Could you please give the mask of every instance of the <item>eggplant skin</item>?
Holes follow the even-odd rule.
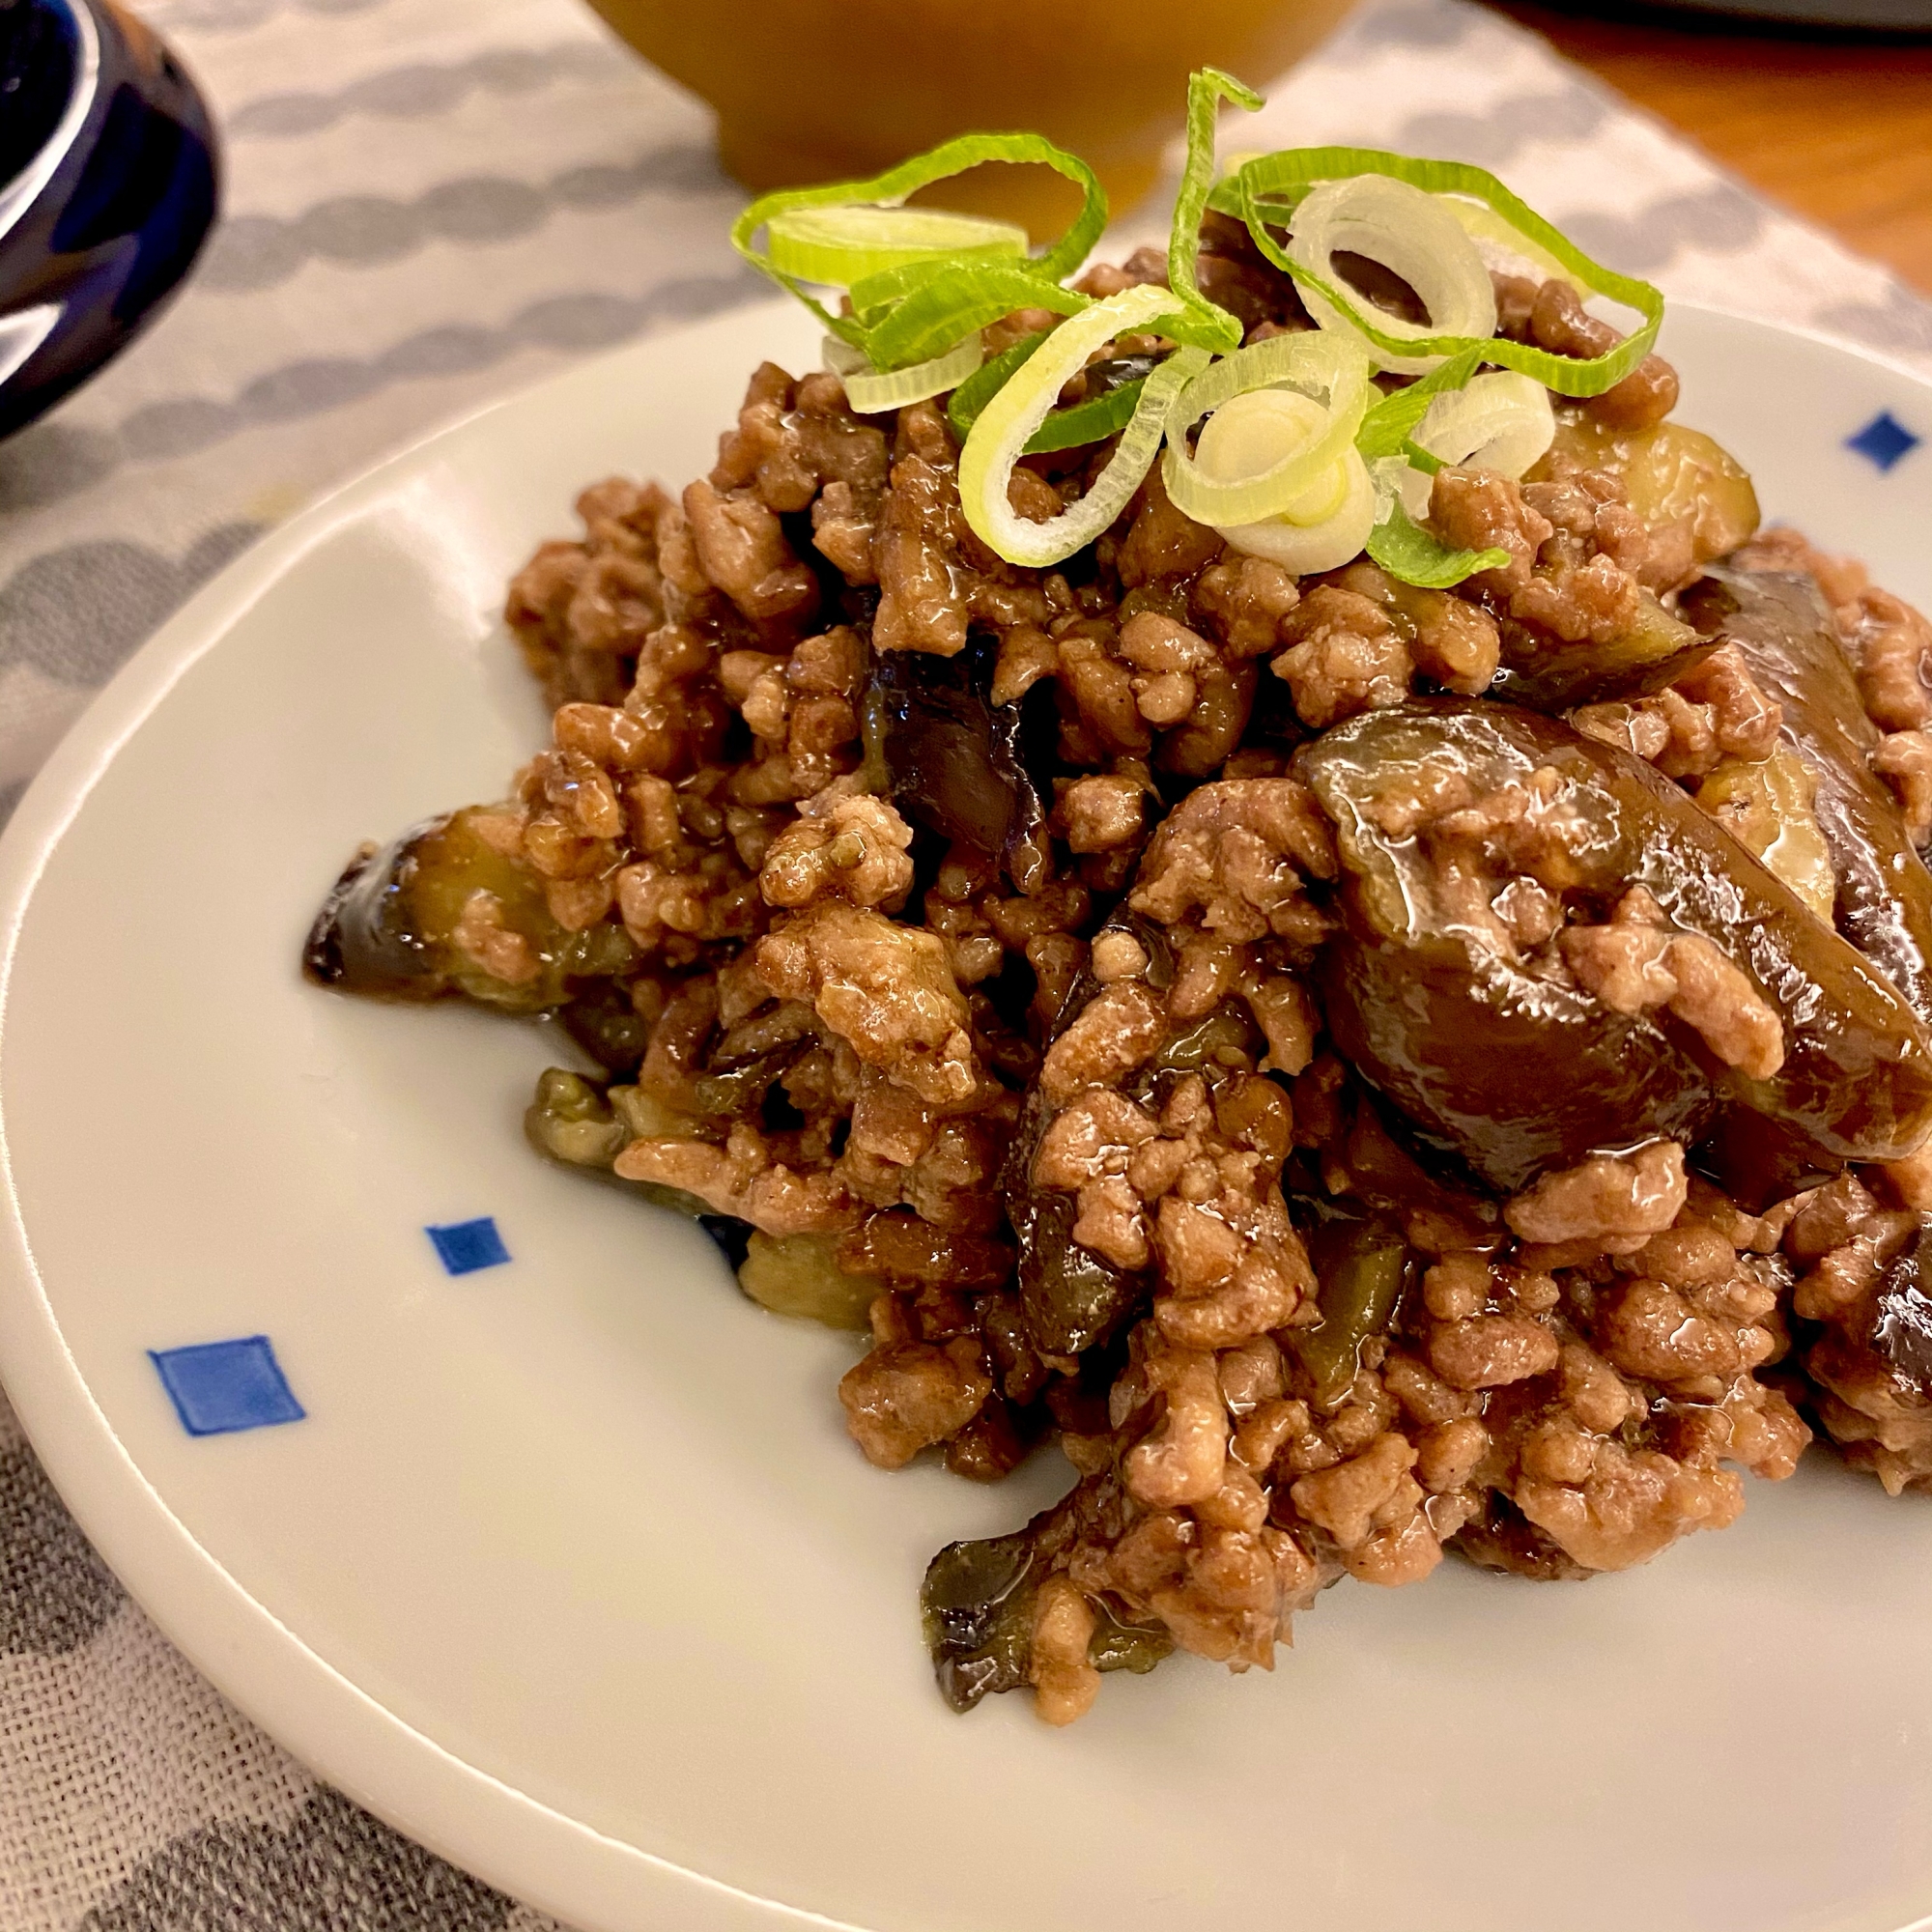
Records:
[[[966,1713],[987,1696],[1028,1685],[1035,1602],[1041,1583],[1061,1566],[1068,1550],[1084,1537],[1117,1541],[1134,1511],[1113,1476],[1090,1476],[1021,1529],[1004,1537],[950,1544],[929,1563],[920,1595],[923,1629],[941,1692],[955,1712]],[[1122,1669],[1144,1675],[1174,1650],[1174,1637],[1160,1625],[1135,1623],[1114,1613],[1121,1606],[1101,1598],[1092,1602],[1097,1624],[1089,1644],[1088,1661],[1102,1673]]]
[[[1544,1171],[1573,1165],[1596,1149],[1630,1145],[1661,1135],[1693,1143],[1716,1113],[1717,1099],[1700,1067],[1650,1019],[1615,1013],[1571,986],[1501,962],[1417,957],[1415,951],[1358,930],[1351,917],[1350,930],[1326,950],[1320,969],[1322,1005],[1336,1047],[1427,1139],[1463,1157],[1492,1187],[1517,1193]]]
[[[1009,1212],[1019,1253],[1018,1283],[1029,1334],[1038,1349],[1064,1356],[1082,1353],[1113,1339],[1152,1296],[1153,1285],[1150,1275],[1123,1272],[1072,1238],[1078,1207],[1073,1197],[1033,1188],[1029,1177],[1024,1187],[1009,1195]]]
[[[1123,1271],[1071,1238],[1078,1207],[1073,1197],[1036,1186],[1033,1173],[1035,1157],[1053,1112],[1036,1081],[1008,1152],[1001,1186],[1017,1248],[1017,1279],[1027,1329],[1037,1348],[1053,1354],[1080,1354],[1115,1339],[1153,1297],[1155,1281],[1150,1271]],[[1102,929],[1128,931],[1139,941],[1149,960],[1148,983],[1162,992],[1174,981],[1175,956],[1165,928],[1142,916],[1122,910]],[[1101,989],[1090,966],[1083,969],[1049,1032],[1049,1044]]]
[[[1030,770],[1026,706],[991,704],[989,693],[996,653],[987,640],[980,639],[956,659],[911,652],[881,652],[874,662],[870,709],[882,736],[882,752],[894,804],[916,823],[983,858],[999,862],[1021,891],[1036,887],[1051,869],[1051,853],[1046,835],[1047,804]]]
[[[637,954],[622,927],[610,921],[577,933],[561,927],[549,912],[541,875],[498,852],[477,828],[494,809],[473,807],[423,821],[382,850],[366,848],[351,861],[320,910],[302,948],[301,969],[310,981],[346,993],[406,1002],[463,996],[507,1013],[535,1013],[558,1009],[588,984],[635,965]],[[513,983],[485,973],[455,940],[465,909],[478,892],[490,894],[505,925],[525,940],[536,968],[528,978]]]
[[[449,989],[448,980],[412,917],[408,894],[421,844],[448,827],[451,819],[445,816],[425,821],[408,830],[387,849],[365,848],[349,863],[319,910],[303,947],[301,961],[303,975],[315,984],[360,994],[402,999],[434,999]]]
[[[1490,700],[1442,699],[1358,714],[1301,750],[1294,767],[1335,821],[1343,862],[1346,932],[1323,964],[1322,988],[1337,1046],[1424,1134],[1459,1153],[1492,1186],[1515,1192],[1538,1172],[1662,1134],[1690,1141],[1731,1113],[1758,1115],[1823,1165],[1894,1158],[1918,1146],[1932,1125],[1932,1038],[1900,991],[1676,785],[1630,753],[1584,737],[1561,721]],[[1719,1064],[1699,1037],[1665,1014],[1617,1015],[1575,988],[1548,949],[1508,959],[1440,908],[1436,874],[1419,838],[1389,837],[1372,813],[1376,801],[1431,776],[1460,775],[1478,799],[1541,770],[1554,771],[1588,836],[1577,844],[1561,896],[1568,917],[1601,921],[1633,885],[1646,888],[1675,929],[1705,935],[1750,975],[1783,1024],[1784,1065],[1768,1080]]]
[[[1836,926],[1895,986],[1922,1020],[1932,1023],[1932,875],[1915,848],[1889,788],[1870,768],[1882,736],[1866,715],[1853,669],[1817,585],[1807,575],[1713,568],[1680,594],[1680,608],[1705,638],[1736,646],[1756,682],[1783,707],[1782,736],[1816,778],[1813,809],[1836,876]]]
[[[1524,625],[1501,609],[1494,610],[1502,651],[1499,669],[1488,696],[1550,712],[1597,702],[1633,699],[1654,694],[1687,674],[1715,650],[1718,640],[1702,637],[1645,593],[1635,623],[1623,635],[1605,642],[1552,639],[1547,632]]]

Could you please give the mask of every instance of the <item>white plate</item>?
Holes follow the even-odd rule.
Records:
[[[271,536],[193,602],[128,667],[45,770],[0,847],[5,981],[0,1080],[7,1208],[0,1234],[0,1362],[27,1428],[80,1521],[159,1625],[247,1712],[351,1795],[485,1877],[596,1932],[753,1932],[827,1919],[881,1932],[1138,1932],[1254,1922],[1286,1932],[1892,1932],[1932,1909],[1932,1504],[1890,1500],[1820,1454],[1787,1486],[1755,1485],[1743,1524],[1588,1588],[1519,1585],[1452,1563],[1420,1590],[1330,1592],[1270,1679],[1178,1661],[1147,1680],[1112,1679],[1090,1720],[1054,1734],[1013,1697],[954,1719],[932,1690],[915,1608],[923,1562],[946,1540],[1016,1526],[1054,1487],[1053,1459],[990,1492],[928,1469],[880,1476],[844,1440],[831,1390],[850,1344],[753,1309],[696,1230],[536,1160],[517,1129],[545,1037],[468,1011],[389,1009],[315,991],[295,969],[313,910],[355,841],[498,788],[540,734],[541,712],[496,615],[505,577],[541,536],[567,529],[574,489],[608,470],[698,474],[757,359],[810,356],[813,331],[792,312],[759,308],[589,364],[431,440]],[[1932,386],[1822,342],[1680,308],[1665,342],[1686,376],[1685,417],[1711,428],[1755,469],[1767,503],[1932,604]],[[232,1434],[186,1434],[148,1351],[267,1334],[304,1418]],[[511,1263],[449,1277],[424,1228],[493,1215]],[[1885,473],[1845,441],[1883,411],[1927,440]]]

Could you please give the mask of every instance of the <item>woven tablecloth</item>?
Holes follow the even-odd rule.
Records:
[[[717,169],[706,111],[627,55],[571,0],[155,0],[146,8],[212,95],[228,139],[227,213],[185,296],[143,341],[57,412],[0,447],[0,818],[95,690],[188,593],[272,525],[405,439],[587,354],[764,292],[732,258],[724,232],[743,196]],[[433,1858],[317,1782],[221,1700],[128,1600],[68,1517],[0,1401],[0,1927],[6,1932],[527,1932],[554,1922]],[[1888,274],[1760,200],[1527,35],[1461,0],[1401,0],[1362,14],[1233,134],[1242,148],[1345,141],[1464,158],[1491,167],[1600,258],[1684,296],[1839,333],[1932,374],[1932,310]]]

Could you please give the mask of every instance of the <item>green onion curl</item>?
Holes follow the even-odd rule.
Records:
[[[1601,394],[1631,374],[1653,349],[1663,310],[1662,293],[1647,282],[1618,273],[1594,261],[1484,169],[1459,162],[1412,158],[1372,150],[1337,147],[1292,150],[1251,158],[1218,186],[1208,205],[1239,214],[1268,261],[1333,307],[1382,355],[1393,358],[1461,355],[1478,340],[1467,336],[1397,336],[1379,325],[1388,318],[1358,296],[1293,260],[1271,233],[1268,205],[1282,199],[1320,182],[1371,173],[1384,175],[1437,195],[1467,197],[1485,205],[1537,250],[1557,262],[1588,292],[1621,302],[1643,318],[1636,330],[1602,356],[1570,358],[1498,337],[1484,342],[1484,360],[1527,374],[1561,395],[1586,397]]]

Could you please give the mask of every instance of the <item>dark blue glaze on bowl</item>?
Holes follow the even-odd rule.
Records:
[[[86,379],[152,321],[186,272],[215,218],[218,193],[217,145],[208,108],[185,72],[156,37],[107,0],[0,0],[0,437],[20,428]]]

